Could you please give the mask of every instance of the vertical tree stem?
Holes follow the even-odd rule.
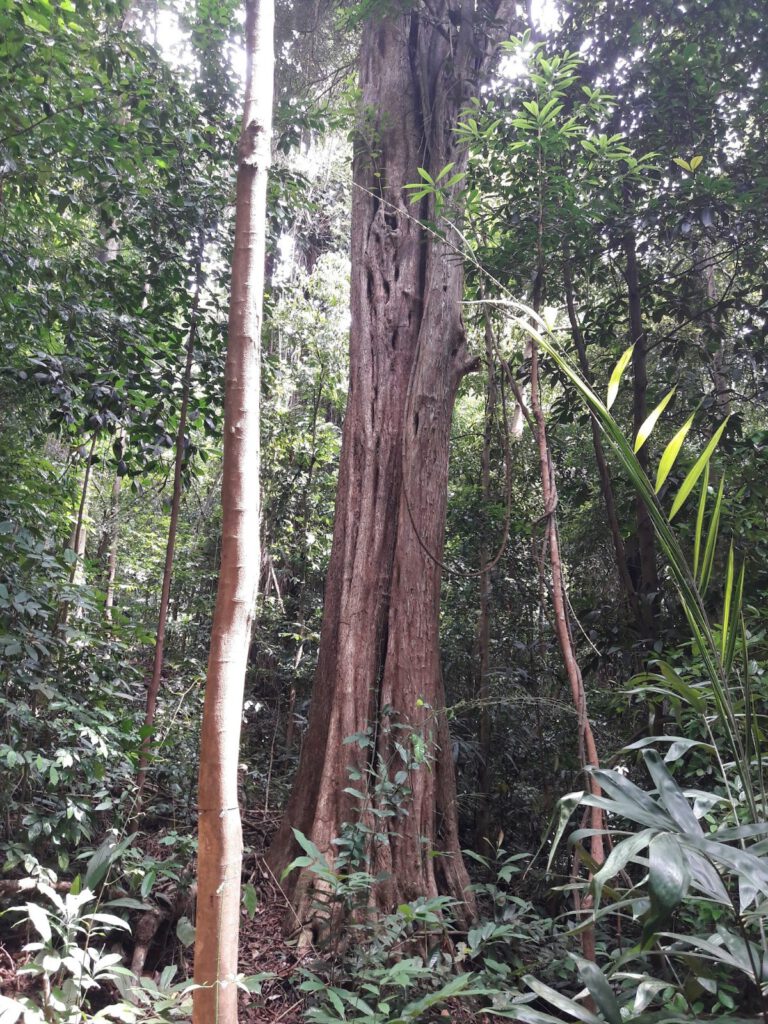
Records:
[[[246,0],[246,77],[243,125],[238,154],[235,229],[225,382],[224,446],[222,481],[222,528],[220,573],[213,621],[201,737],[198,797],[199,820],[197,920],[195,950],[195,982],[202,987],[194,991],[193,1024],[236,1024],[242,840],[237,781],[242,703],[249,642],[260,567],[260,356],[265,260],[266,192],[270,160],[274,54],[274,0]]]

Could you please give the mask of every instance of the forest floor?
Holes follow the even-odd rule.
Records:
[[[299,952],[295,941],[285,927],[289,909],[278,882],[265,866],[264,855],[279,818],[246,811],[243,817],[244,842],[248,851],[243,878],[254,886],[258,894],[258,904],[252,918],[243,912],[240,925],[240,972],[247,976],[269,971],[277,976],[265,982],[261,993],[258,997],[242,992],[240,1003],[240,1024],[298,1024],[303,1019],[304,1001],[297,992],[297,975],[303,961],[314,958],[317,954],[310,948]]]
[[[286,925],[290,910],[279,883],[266,867],[264,856],[279,816],[251,812],[244,815],[243,824],[245,851],[243,881],[253,886],[258,898],[252,915],[243,910],[240,925],[240,972],[247,977],[266,973],[273,976],[264,981],[260,994],[241,992],[239,1011],[240,1024],[302,1024],[307,1002],[299,991],[302,966],[317,968],[318,963],[325,963],[322,952],[310,946],[299,950],[296,936]],[[36,1000],[39,989],[39,978],[22,970],[30,961],[33,954],[22,949],[28,938],[23,928],[0,934],[0,993],[10,997],[28,996]],[[164,939],[158,930],[158,938],[149,953],[144,974],[157,982],[164,967],[175,959],[179,968],[175,981],[192,977],[192,946],[183,949],[166,931]],[[460,1024],[471,1021],[481,1024],[488,1020],[483,1015],[479,1016],[457,1002],[449,1010],[443,1009],[437,1019]],[[13,902],[20,904],[32,896],[32,892],[18,896]],[[117,992],[105,993],[108,1000],[118,998]]]

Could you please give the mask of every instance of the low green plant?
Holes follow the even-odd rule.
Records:
[[[42,1022],[68,1024],[91,1019],[125,1019],[120,1003],[104,1008],[91,1018],[86,1010],[89,994],[122,975],[131,975],[129,970],[121,964],[123,954],[106,950],[109,933],[130,931],[129,925],[120,917],[94,908],[96,893],[87,888],[62,895],[49,885],[39,882],[36,891],[45,898],[46,903],[29,901],[25,905],[12,908],[14,912],[23,914],[22,920],[37,937],[24,946],[23,951],[34,954],[27,965],[19,969],[19,974],[31,974],[40,980],[40,1006],[28,997],[21,997],[7,1009],[9,1021],[13,1020],[12,1012],[15,1008],[27,1024]]]
[[[526,306],[510,303],[526,315],[515,320],[549,354],[582,395],[648,509],[691,631],[690,659],[681,671],[662,658],[634,681],[634,695],[658,697],[672,706],[679,721],[686,720],[688,735],[646,737],[630,746],[639,750],[654,787],[644,790],[626,775],[628,769],[591,769],[600,792],[580,792],[563,797],[550,862],[576,806],[599,807],[606,815],[610,854],[603,865],[589,863],[591,910],[576,928],[603,926],[609,952],[604,966],[572,956],[583,988],[574,998],[530,975],[523,977],[529,993],[489,1012],[533,1024],[555,1024],[563,1019],[595,1024],[634,1021],[638,1024],[715,1019],[722,1024],[736,1020],[733,1010],[768,1016],[768,829],[763,767],[763,704],[753,684],[754,671],[743,599],[744,575],[730,546],[724,578],[721,623],[711,623],[703,596],[711,581],[723,499],[722,480],[709,510],[709,461],[726,424],[722,423],[681,481],[667,516],[657,495],[676,463],[693,418],[667,443],[653,487],[636,457],[669,402],[668,395],[640,429],[632,445],[609,412],[631,353],[625,353],[613,373],[604,404],[562,353],[544,320]],[[702,480],[690,563],[670,523]],[[692,752],[707,764],[708,790],[679,785],[666,766]],[[577,846],[592,830],[579,830],[569,838]]]

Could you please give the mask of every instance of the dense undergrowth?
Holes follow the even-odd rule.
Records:
[[[376,820],[364,805],[338,840],[333,864],[299,832],[303,853],[291,868],[309,868],[315,878],[317,919],[310,958],[301,960],[289,979],[307,1021],[391,1024],[455,1015],[456,1020],[498,1017],[532,1022],[751,1020],[767,1013],[768,830],[763,766],[765,687],[762,632],[756,628],[732,542],[718,593],[719,616],[711,621],[705,602],[722,513],[722,494],[710,485],[707,455],[678,482],[679,491],[700,493],[690,561],[614,419],[554,346],[550,350],[591,405],[652,513],[692,639],[648,657],[646,668],[626,683],[621,701],[644,702],[666,726],[616,751],[613,766],[591,770],[599,789],[562,795],[540,849],[520,850],[511,827],[466,853],[472,864],[479,917],[467,933],[456,930],[449,898],[421,898],[386,915],[377,910],[369,856],[377,839]],[[166,1021],[187,1019],[191,988],[184,951],[191,941],[194,892],[194,713],[190,711],[187,651],[173,665],[179,681],[168,680],[169,712],[153,739],[152,772],[143,807],[138,808],[135,775],[145,733],[141,726],[141,632],[138,624],[117,620],[105,637],[100,617],[103,594],[72,580],[72,558],[55,556],[42,534],[5,519],[0,534],[8,566],[0,592],[3,670],[10,681],[2,697],[4,786],[2,794],[3,945],[15,952],[23,990],[3,998],[3,1020],[75,1022],[89,1020]],[[399,766],[370,762],[377,815],[408,815],[411,773],[431,770],[423,738],[403,726]],[[285,770],[275,754],[273,748],[243,768],[245,806],[264,800],[264,777]],[[589,860],[590,819],[571,816],[593,806],[603,811],[608,857],[601,865]],[[256,999],[275,973],[268,971],[240,977],[246,999]],[[260,894],[250,882],[244,888],[244,914],[253,915]],[[364,735],[348,741],[371,746]],[[72,611],[62,627],[61,607]],[[279,795],[284,780],[269,783]]]

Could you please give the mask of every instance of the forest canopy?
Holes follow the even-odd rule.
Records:
[[[0,1024],[403,1022],[768,1023],[768,804],[766,793],[768,557],[768,27],[760,7],[740,0],[358,0],[0,0]]]

